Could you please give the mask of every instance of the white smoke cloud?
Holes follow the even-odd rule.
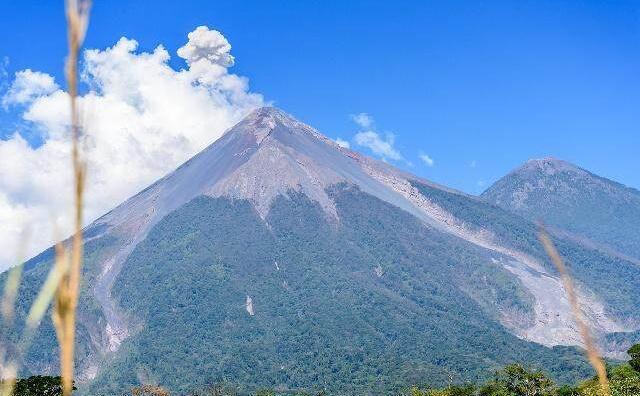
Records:
[[[188,34],[189,41],[182,47],[177,50],[177,55],[186,60],[190,65],[204,59],[209,63],[218,65],[226,68],[234,65],[234,57],[230,54],[231,46],[225,37],[219,32],[215,30],[211,30],[206,26],[200,26]]]
[[[264,105],[263,96],[250,92],[247,79],[228,72],[227,67],[233,64],[229,43],[219,32],[201,26],[189,34],[189,42],[178,52],[187,62],[187,69],[175,70],[168,63],[170,55],[162,45],[149,53],[137,51],[138,42],[123,37],[112,47],[103,50],[93,49],[85,52],[83,79],[91,89],[79,99],[85,133],[84,150],[88,163],[88,174],[86,218],[89,222],[170,171],[220,137],[222,133],[256,107]],[[65,237],[70,231],[72,200],[68,130],[69,106],[67,93],[60,89],[52,77],[44,73],[25,70],[17,74],[2,102],[25,105],[22,116],[30,133],[37,130],[44,144],[34,148],[23,137],[27,131],[17,131],[5,140],[0,141],[0,270],[13,262],[20,231],[28,227],[31,231],[30,256],[51,245],[55,237]]]

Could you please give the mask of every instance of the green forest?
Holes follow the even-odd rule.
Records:
[[[518,363],[513,363],[496,372],[489,380],[479,383],[452,384],[440,388],[427,385],[411,385],[396,396],[606,396],[602,391],[597,377],[590,378],[575,385],[558,385],[543,371],[528,368]],[[630,360],[625,363],[607,366],[607,376],[612,396],[640,396],[640,344],[635,344],[628,352]],[[204,386],[185,395],[192,396],[274,396],[283,395],[317,396],[334,394],[322,388],[311,390],[260,389],[252,392],[243,391],[241,386],[230,383],[219,383]],[[62,395],[59,377],[34,376],[24,379],[18,380],[12,396],[55,396]],[[130,394],[134,396],[169,396],[173,394],[158,386],[148,385],[132,388]]]
[[[558,385],[543,372],[536,370],[529,370],[520,364],[512,364],[496,372],[492,378],[485,382],[478,384],[450,385],[443,388],[436,388],[412,386],[406,394],[410,396],[604,396],[598,378],[594,377],[583,381],[576,385]],[[627,352],[631,358],[627,363],[607,366],[607,376],[612,396],[635,396],[640,395],[640,344],[636,344]]]

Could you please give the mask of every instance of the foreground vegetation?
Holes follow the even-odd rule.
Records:
[[[408,396],[603,396],[597,377],[592,378],[574,386],[565,385],[561,386],[556,385],[550,378],[541,371],[529,370],[519,364],[512,364],[497,372],[492,379],[482,384],[451,385],[444,388],[413,387],[408,391]],[[640,345],[635,345],[636,358],[631,360],[628,364],[624,364],[608,368],[608,374],[611,391],[611,396],[640,396]]]
[[[528,369],[518,363],[507,366],[496,372],[492,378],[481,384],[450,385],[443,388],[434,388],[427,386],[412,386],[399,396],[602,396],[597,377],[584,381],[576,386],[558,385],[542,371]],[[631,358],[627,363],[608,367],[607,373],[611,389],[611,396],[640,396],[640,343],[629,349],[628,353]],[[61,377],[35,376],[18,380],[14,389],[13,396],[57,396],[62,395]],[[281,391],[264,389],[249,393],[243,392],[233,385],[225,384],[218,384],[205,387],[198,391],[191,392],[189,396],[232,396],[249,395],[262,396],[295,395],[319,396],[330,394],[324,390],[310,391]],[[172,394],[159,386],[146,385],[132,388],[130,394],[134,396],[168,396]]]

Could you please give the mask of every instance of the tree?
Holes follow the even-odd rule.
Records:
[[[480,389],[480,396],[552,396],[556,394],[554,385],[552,380],[548,378],[545,374],[539,371],[529,371],[519,364],[512,364],[497,372],[494,379]]]
[[[61,377],[57,376],[32,376],[27,378],[17,380],[14,387],[13,396],[58,396],[63,394],[61,381]],[[73,387],[74,391],[77,388]]]
[[[636,344],[630,348],[627,352],[631,358],[629,362],[630,365],[635,371],[640,372],[640,344]]]
[[[635,396],[640,395],[640,373],[627,364],[624,364],[612,367],[609,379],[612,396]],[[580,384],[578,388],[579,391],[578,396],[602,396],[602,391],[597,376]]]
[[[473,396],[475,391],[475,386],[471,385],[450,385],[446,387],[439,389],[426,389],[422,390],[418,387],[414,386],[409,389],[409,396]]]
[[[562,387],[558,388],[557,393],[558,396],[579,396],[579,391],[578,389],[568,385],[563,385]]]
[[[196,393],[197,396],[235,396],[239,394],[238,389],[234,385],[222,382],[214,384],[207,385],[201,392]],[[258,393],[261,395],[263,393]]]

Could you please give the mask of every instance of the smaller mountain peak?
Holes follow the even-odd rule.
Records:
[[[521,166],[515,170],[515,173],[533,171],[544,171],[545,173],[552,174],[559,172],[568,171],[575,172],[581,170],[578,167],[568,162],[552,156],[542,157],[544,158],[531,159],[527,161]]]
[[[527,162],[542,163],[552,163],[561,162],[561,160],[553,156],[545,156],[547,157],[529,159]]]
[[[551,165],[553,166],[562,164],[566,162],[555,157],[551,156],[546,156],[548,157],[536,158],[527,160],[524,164],[524,165],[539,166],[547,165],[547,166]]]

